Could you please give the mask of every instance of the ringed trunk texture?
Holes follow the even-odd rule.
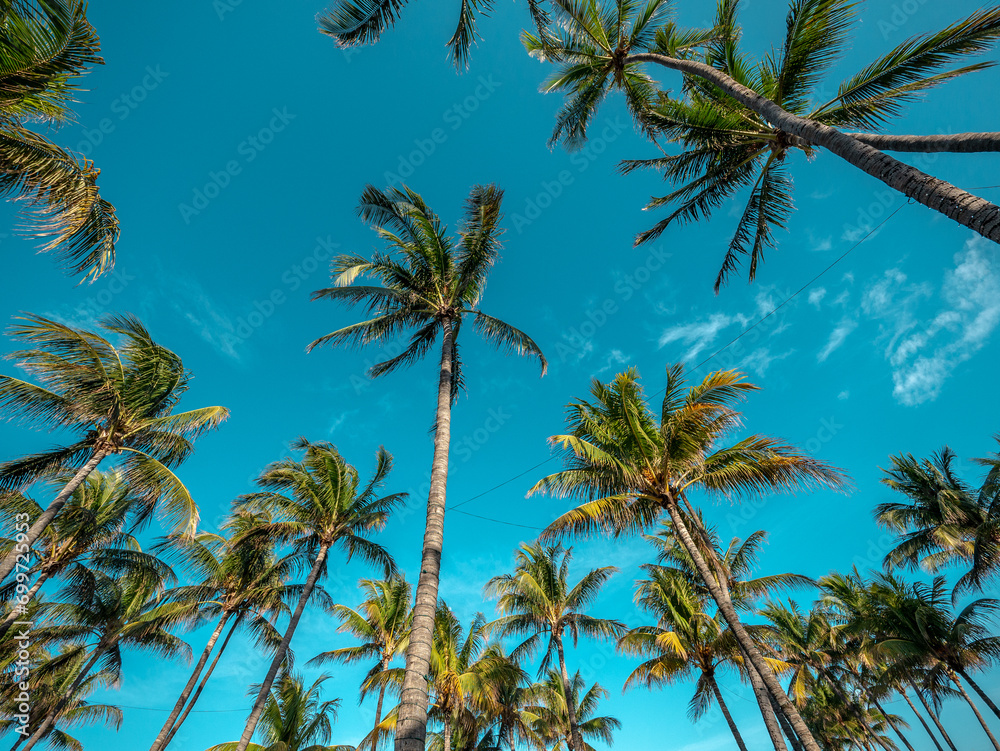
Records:
[[[944,215],[995,242],[1000,243],[1000,207],[923,172],[892,157],[876,148],[832,127],[793,114],[710,66],[693,60],[681,60],[654,53],[628,55],[624,63],[650,62],[700,78],[714,84],[782,131],[824,148],[906,196]]]
[[[150,751],[160,751],[166,742],[169,732],[182,711],[187,700],[193,691],[215,645],[224,628],[229,617],[229,613],[225,612],[210,637],[190,677],[177,700],[171,712],[161,730],[151,746]]]
[[[938,716],[921,692],[914,686],[915,692],[928,714],[931,718],[943,738],[952,751],[958,751],[958,750],[943,726]]]
[[[769,737],[775,751],[787,751],[787,747],[773,710],[770,697],[759,675],[745,654],[741,649],[750,683]]]
[[[421,563],[413,610],[411,637],[407,648],[404,681],[401,691],[396,734],[394,744],[395,751],[424,751],[426,735],[428,700],[427,677],[430,673],[430,663],[442,555],[450,438],[452,371],[454,344],[452,322],[446,319],[442,322],[443,334],[437,400],[433,458],[424,537],[422,546]]]
[[[785,693],[773,672],[768,666],[741,623],[733,605],[724,595],[719,584],[694,541],[681,516],[680,510],[675,499],[671,497],[665,499],[664,505],[669,514],[675,531],[690,556],[706,586],[731,629],[741,648],[760,676],[768,692],[777,702],[779,710],[788,720],[794,732],[798,737],[807,751],[822,751],[819,747],[799,713]]]
[[[747,751],[747,748],[722,696],[721,692],[713,676],[708,676],[709,683],[715,696],[721,710],[728,724],[740,751]]]
[[[900,695],[902,696],[933,742],[938,751],[944,751],[929,725],[924,718],[919,712],[908,696],[904,691],[900,691]]]
[[[586,751],[577,722],[576,709],[572,694],[572,689],[566,663],[563,644],[561,635],[555,635],[554,640],[556,644],[567,709],[567,715],[570,728],[570,737],[572,741],[572,751]]]
[[[451,751],[451,734],[452,734],[450,721],[446,719],[443,725],[443,743],[444,751]]]
[[[15,604],[10,613],[0,626],[0,637],[2,637],[19,618],[18,608]],[[49,577],[43,571],[39,576],[35,583],[29,591],[25,595],[29,601],[35,596],[43,584]]]
[[[981,713],[976,705],[965,689],[958,677],[953,671],[949,671],[949,676],[969,705],[992,744],[996,751],[1000,751],[1000,744],[994,736]]]
[[[768,696],[774,714],[785,736],[788,740],[794,751],[802,751],[802,745],[791,728],[786,717],[782,714],[773,697]]]
[[[877,710],[885,717],[886,721],[891,727],[909,751],[915,751],[914,749],[895,721],[878,701],[873,699],[873,703]]]
[[[931,135],[898,135],[863,133],[848,133],[853,139],[883,151],[926,153],[944,152],[953,153],[975,153],[1000,151],[1000,133],[987,132],[983,133],[966,133]]]
[[[230,628],[223,642],[200,682],[197,689],[194,693],[183,712],[170,730],[161,748],[166,749],[172,741],[174,737],[196,704],[203,690],[211,676],[222,655],[225,651],[228,645],[230,639],[240,623],[239,617]]]
[[[291,617],[285,633],[277,649],[266,677],[262,684],[256,700],[240,740],[235,751],[246,751],[253,735],[266,702],[271,688],[286,654],[292,637],[315,585],[329,549],[329,545],[321,545],[316,559],[310,572],[295,610]]]
[[[44,530],[63,507],[72,494],[79,486],[109,453],[103,450],[96,450],[87,461],[64,487],[46,509],[32,524],[27,533],[27,539],[24,543],[30,548]],[[18,555],[16,545],[0,565],[0,581],[4,580],[16,566]]]
[[[995,715],[1000,719],[1000,709],[993,701],[973,680],[967,673],[967,672],[963,670],[958,672],[983,700]]]

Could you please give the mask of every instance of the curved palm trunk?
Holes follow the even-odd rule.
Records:
[[[967,673],[965,670],[957,671],[983,700],[995,715],[1000,719],[1000,709],[993,701],[973,680]]]
[[[572,694],[572,690],[567,668],[561,634],[555,634],[552,639],[555,641],[564,690],[564,696],[567,708],[567,713],[570,729],[570,737],[572,741],[572,751],[585,751],[583,740],[577,723],[576,708]]]
[[[719,584],[700,552],[683,520],[676,499],[667,496],[663,502],[679,539],[689,554],[706,586],[731,629],[741,648],[758,673],[768,692],[777,702],[780,712],[784,714],[798,737],[807,751],[821,751],[802,718],[785,693],[772,670],[770,669],[743,626],[730,600],[724,596]]]
[[[2,637],[19,618],[18,606],[12,608],[11,612],[0,625],[0,637]],[[45,581],[49,578],[48,574],[42,572],[32,587],[25,595],[29,601],[35,596]]]
[[[793,114],[709,65],[692,60],[682,60],[654,53],[642,53],[627,56],[623,63],[650,62],[700,78],[718,86],[727,94],[764,118],[772,125],[782,131],[824,148],[906,196],[944,215],[995,242],[1000,242],[1000,207],[923,172],[839,130]]]
[[[170,730],[161,748],[166,749],[172,741],[174,737],[196,704],[204,688],[211,676],[222,655],[225,651],[228,645],[229,641],[239,624],[239,619],[237,619],[230,628],[230,630],[201,680],[196,690],[182,713]]]
[[[444,526],[450,433],[452,377],[452,365],[454,346],[452,323],[445,319],[442,323],[443,335],[437,401],[433,457],[420,571],[413,610],[411,636],[406,652],[406,662],[403,686],[401,690],[397,728],[394,745],[395,751],[425,751],[428,700],[427,679],[430,669],[434,622],[437,604]]]
[[[747,751],[746,746],[723,698],[720,690],[713,676],[706,676],[715,697],[732,733],[740,751]]]
[[[849,133],[848,135],[856,140],[883,151],[930,153],[938,152],[961,153],[1000,152],[1000,133],[991,132],[979,133],[966,133],[931,135],[898,135],[867,133]]]
[[[948,670],[949,677],[958,689],[973,711],[982,727],[996,751],[1000,751],[1000,744],[994,736],[981,713],[954,672],[950,670]]]
[[[943,726],[939,718],[927,701],[919,689],[913,686],[915,693],[940,733],[946,743],[952,751],[958,751],[958,750]]]
[[[917,709],[908,696],[904,691],[900,691],[900,695],[902,696],[933,742],[938,751],[944,751],[929,725]]]
[[[84,466],[80,468],[41,515],[33,522],[28,531],[26,543],[30,547],[62,508],[73,493],[79,486],[97,467],[109,452],[102,450],[96,450]],[[0,581],[4,580],[16,566],[18,555],[15,547],[0,564]]]
[[[286,654],[292,637],[319,576],[320,571],[325,560],[329,549],[329,545],[323,544],[320,548],[311,570],[304,586],[296,608],[291,617],[285,633],[276,651],[268,672],[262,684],[241,738],[236,747],[235,751],[246,751],[254,733],[271,688]]]
[[[210,637],[206,646],[188,681],[177,700],[172,710],[151,747],[149,751],[158,751],[162,748],[173,725],[181,713],[188,698],[191,694],[218,639],[222,632],[229,617],[229,613],[225,612]]]
[[[792,747],[793,751],[803,751],[803,746],[790,726],[787,719],[780,710],[773,698],[768,695],[772,711],[789,743]]]
[[[909,751],[915,751],[914,749],[900,729],[895,721],[878,701],[873,699],[873,703],[876,708],[885,718],[887,723],[889,724],[908,750]]]
[[[745,654],[741,649],[744,659],[748,677],[770,740],[775,751],[788,751],[781,730],[771,705],[770,696],[759,675]]]

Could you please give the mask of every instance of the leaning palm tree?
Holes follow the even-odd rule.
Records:
[[[73,121],[73,97],[80,89],[75,81],[92,66],[103,64],[98,36],[86,18],[86,3],[82,0],[60,0],[56,1],[7,3],[0,23],[0,47],[3,51],[0,69],[0,194],[21,199],[26,207],[27,234],[46,241],[42,249],[55,251],[66,269],[91,281],[113,267],[119,228],[114,207],[101,197],[96,181],[99,173],[91,161],[64,149],[30,127],[34,123],[56,126]]]
[[[376,467],[368,482],[362,485],[358,471],[345,460],[333,445],[327,442],[310,442],[301,437],[291,447],[305,452],[301,460],[288,458],[269,465],[256,481],[263,491],[242,497],[237,502],[237,510],[268,514],[274,520],[264,521],[245,532],[234,544],[238,545],[256,540],[274,544],[289,544],[309,573],[266,676],[260,687],[236,751],[246,751],[268,699],[272,685],[287,655],[289,645],[308,601],[318,590],[318,582],[326,576],[330,549],[340,547],[349,561],[356,555],[384,570],[388,577],[396,572],[395,564],[387,551],[368,537],[383,528],[393,510],[405,501],[406,493],[379,496],[393,465],[392,455],[380,447],[376,455]]]
[[[249,744],[248,751],[353,751],[353,747],[341,745],[333,746],[327,745],[332,737],[332,728],[341,699],[321,700],[320,696],[322,685],[330,676],[322,675],[307,689],[301,676],[283,674],[276,682],[268,696],[260,727],[261,744]],[[233,751],[240,745],[235,742],[213,745],[208,751]],[[251,686],[251,692],[255,693],[260,686]]]
[[[567,579],[573,551],[557,546],[545,546],[538,542],[522,545],[517,555],[514,573],[494,577],[486,585],[485,594],[498,597],[498,609],[502,616],[488,625],[489,631],[502,637],[513,636],[526,638],[510,655],[518,661],[537,652],[547,638],[539,673],[544,673],[555,656],[564,689],[569,691],[572,687],[566,663],[564,637],[569,634],[575,646],[580,634],[596,639],[621,638],[626,631],[625,625],[617,620],[596,618],[585,614],[584,610],[591,605],[602,587],[617,569],[611,566],[591,570],[577,583],[571,585]],[[575,705],[568,694],[564,697],[572,740],[571,751],[585,751],[575,714]]]
[[[688,527],[698,519],[687,494],[698,488],[712,495],[734,497],[793,489],[805,486],[841,487],[844,481],[840,471],[772,438],[754,434],[727,446],[721,441],[742,422],[735,405],[756,388],[733,370],[710,373],[701,383],[688,388],[681,364],[668,368],[665,393],[658,416],[651,412],[635,369],[629,369],[607,384],[594,380],[591,391],[594,401],[575,401],[568,406],[568,434],[553,436],[552,443],[562,448],[567,469],[540,480],[531,491],[585,498],[585,503],[556,519],[543,534],[544,538],[599,532],[616,536],[645,531],[665,511],[674,531],[749,661],[807,749],[818,751],[815,741],[769,665],[739,619],[717,561],[706,558],[694,536],[703,537],[705,531]]]
[[[553,140],[565,140],[570,147],[582,145],[597,108],[611,90],[622,90],[633,115],[650,137],[680,144],[682,153],[625,163],[626,171],[642,166],[662,169],[667,180],[680,186],[666,196],[652,200],[647,209],[672,204],[671,214],[637,237],[637,244],[654,239],[671,224],[705,218],[741,189],[750,192],[716,280],[716,291],[747,255],[751,281],[767,249],[774,246],[773,231],[784,226],[792,210],[792,184],[786,158],[795,149],[810,157],[823,148],[910,198],[999,243],[1000,207],[895,159],[884,151],[1000,151],[1000,133],[957,134],[948,136],[900,136],[846,131],[881,128],[922,92],[958,76],[989,67],[991,62],[965,62],[972,56],[991,49],[1000,36],[1000,8],[985,8],[941,31],[907,40],[842,83],[829,102],[821,94],[825,74],[845,55],[858,4],[855,0],[791,0],[781,47],[758,63],[740,49],[739,0],[719,0],[714,28],[696,32],[679,30],[668,18],[669,0],[636,3],[631,0],[553,0],[560,23],[558,30],[543,39],[526,33],[523,38],[529,53],[559,66],[542,91],[566,93],[566,102],[557,119]],[[656,65],[681,74],[680,99],[658,91],[644,65]]]
[[[368,743],[373,751],[378,747],[385,693],[389,685],[386,674],[395,658],[404,653],[409,639],[411,618],[411,586],[401,576],[383,580],[364,579],[360,583],[361,589],[367,595],[358,611],[341,604],[334,605],[330,612],[341,622],[339,631],[349,633],[361,641],[358,645],[341,648],[321,653],[311,660],[309,664],[322,664],[339,661],[346,663],[374,659],[375,663],[368,672],[361,686],[359,704],[378,685],[378,693],[373,730],[369,738],[358,745],[360,749]]]
[[[352,306],[363,304],[372,317],[333,332],[313,342],[309,349],[325,344],[371,345],[385,343],[414,328],[408,347],[400,355],[376,364],[370,371],[373,378],[415,363],[429,352],[440,335],[441,345],[434,432],[434,445],[425,532],[413,614],[413,636],[408,647],[396,743],[398,751],[423,751],[426,731],[427,689],[425,678],[430,659],[442,553],[452,404],[463,384],[457,339],[462,322],[471,319],[474,326],[489,342],[502,349],[538,358],[544,375],[547,362],[536,344],[524,333],[478,309],[490,270],[499,258],[502,191],[494,186],[475,186],[470,193],[457,240],[447,237],[439,219],[418,194],[408,188],[379,191],[369,185],[362,195],[358,211],[363,220],[374,227],[390,248],[388,254],[376,253],[372,259],[346,254],[333,259],[334,286],[314,293],[314,299],[333,299]],[[353,284],[363,275],[378,283],[377,287]]]
[[[122,340],[118,347],[101,335],[34,315],[25,315],[12,330],[13,337],[31,348],[11,353],[21,367],[36,378],[38,384],[0,374],[0,415],[52,429],[68,430],[79,435],[74,443],[0,464],[0,491],[21,488],[35,481],[73,470],[74,474],[18,542],[30,547],[66,504],[78,485],[108,457],[118,456],[121,475],[134,494],[139,494],[150,509],[160,503],[167,519],[175,529],[193,533],[198,521],[198,509],[185,485],[171,471],[193,452],[193,439],[218,426],[229,414],[224,407],[210,407],[179,413],[173,411],[192,378],[177,355],[155,342],[139,320],[130,315],[108,317],[100,324],[106,333]],[[14,569],[17,558],[14,550],[0,563],[0,582]]]
[[[549,748],[553,751],[571,751],[575,748],[574,735],[600,740],[607,745],[613,745],[613,733],[621,727],[620,720],[611,716],[594,716],[600,700],[608,696],[607,691],[597,683],[585,691],[585,684],[578,670],[567,682],[558,670],[553,669],[548,671],[544,681],[534,685],[531,690],[532,704],[528,706],[526,712],[533,717],[532,729],[542,748]],[[583,740],[582,751],[595,751],[594,747]],[[576,733],[571,727],[570,717],[576,717]]]

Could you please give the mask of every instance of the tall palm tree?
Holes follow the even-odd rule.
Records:
[[[252,635],[258,646],[273,651],[282,639],[271,623],[289,611],[284,599],[295,595],[298,588],[287,584],[297,563],[293,556],[277,557],[265,540],[255,538],[234,544],[243,534],[271,520],[263,515],[238,514],[225,523],[222,535],[201,533],[192,540],[182,536],[172,536],[159,545],[158,549],[181,562],[188,575],[199,577],[200,583],[175,588],[165,593],[165,599],[194,606],[200,609],[197,625],[212,618],[217,620],[201,655],[150,750],[159,751],[167,747],[192,709],[234,632],[242,627]],[[228,624],[229,631],[208,670],[202,674],[216,644]]]
[[[711,494],[738,497],[810,486],[841,487],[844,481],[841,472],[781,442],[763,435],[750,435],[728,446],[721,444],[726,435],[742,423],[735,405],[756,388],[733,370],[710,373],[701,383],[688,388],[681,364],[668,368],[666,387],[658,417],[651,412],[635,369],[629,369],[607,384],[595,379],[591,389],[594,401],[575,401],[568,406],[568,433],[549,439],[563,450],[566,469],[541,479],[531,491],[583,497],[586,502],[555,520],[542,535],[547,538],[600,531],[614,536],[645,531],[665,511],[675,532],[754,670],[809,751],[819,751],[816,743],[770,667],[740,621],[717,561],[707,561],[694,537],[705,534],[696,527],[693,535],[687,524],[698,517],[687,496],[695,488]]]
[[[242,497],[237,502],[237,510],[268,514],[274,521],[262,521],[235,541],[235,546],[255,539],[272,544],[290,544],[302,565],[308,567],[309,573],[257,697],[236,751],[246,751],[268,699],[272,685],[286,657],[289,645],[307,603],[317,589],[318,582],[326,576],[330,548],[341,547],[349,561],[356,555],[384,570],[387,576],[396,573],[395,564],[387,551],[368,537],[383,528],[393,510],[405,501],[406,493],[379,496],[392,467],[392,456],[381,446],[376,454],[376,467],[368,482],[362,485],[358,471],[346,462],[334,446],[327,442],[310,442],[301,437],[291,447],[304,452],[301,461],[289,458],[270,464],[256,481],[263,491]]]
[[[687,578],[667,569],[648,565],[643,568],[650,578],[638,581],[635,596],[636,602],[656,618],[656,624],[633,628],[620,639],[618,647],[622,653],[649,658],[632,670],[624,685],[625,690],[640,684],[650,688],[672,684],[697,674],[695,692],[689,704],[688,715],[695,722],[717,701],[740,751],[748,750],[723,698],[715,677],[717,671],[728,664],[738,666],[741,661],[740,651],[717,610],[713,616],[705,611],[705,599]]]
[[[37,480],[75,468],[75,473],[18,542],[29,548],[60,511],[78,486],[107,457],[118,456],[122,479],[152,507],[161,501],[166,518],[174,528],[193,534],[198,520],[198,509],[185,485],[171,472],[193,452],[193,439],[219,425],[229,414],[224,407],[208,407],[180,413],[172,412],[192,379],[178,356],[155,341],[137,318],[127,315],[108,317],[100,323],[105,332],[122,340],[119,346],[98,334],[34,315],[25,315],[12,329],[12,337],[30,348],[11,355],[40,385],[0,374],[0,414],[51,429],[69,430],[80,436],[74,443],[0,464],[0,490],[19,489]],[[19,550],[15,549],[0,563],[0,582],[14,569]]]
[[[283,674],[277,681],[268,695],[265,709],[261,719],[260,728],[263,744],[249,744],[249,751],[353,751],[352,747],[327,745],[332,737],[332,728],[340,703],[340,698],[323,701],[320,697],[322,684],[329,679],[329,675],[322,675],[307,689],[301,676]],[[213,745],[208,751],[233,751],[239,746],[237,742]],[[250,691],[255,693],[259,686],[252,686]]]
[[[608,697],[607,691],[597,683],[585,690],[585,684],[578,670],[567,682],[559,670],[551,669],[547,673],[544,681],[534,685],[531,692],[534,703],[527,708],[527,713],[533,717],[532,728],[536,736],[546,748],[551,746],[551,751],[571,751],[576,747],[575,736],[598,739],[609,745],[613,745],[613,733],[621,727],[620,720],[611,716],[595,716],[600,699]],[[583,740],[582,751],[596,751],[589,743]],[[571,723],[575,721],[575,731]]]
[[[74,96],[80,89],[75,81],[91,67],[103,63],[98,36],[86,18],[86,3],[81,0],[48,0],[44,2],[7,2],[0,24],[0,48],[4,49],[0,80],[0,194],[24,200],[27,234],[46,241],[42,250],[53,250],[66,269],[91,281],[113,267],[119,228],[114,206],[101,197],[96,181],[99,173],[91,161],[62,148],[29,126],[34,123],[56,126],[72,121]]]
[[[341,623],[339,631],[349,633],[362,642],[358,645],[341,648],[321,653],[311,660],[309,664],[324,664],[328,662],[340,662],[349,663],[374,659],[374,663],[361,685],[359,704],[378,685],[378,695],[372,734],[358,746],[370,745],[373,751],[378,747],[385,694],[389,684],[384,678],[394,659],[405,652],[409,637],[412,612],[410,604],[411,586],[400,576],[385,580],[362,579],[360,585],[366,597],[358,611],[341,604],[334,605],[330,611]]]
[[[515,636],[526,638],[510,655],[517,661],[538,651],[544,639],[548,639],[539,668],[540,674],[547,669],[555,656],[564,688],[568,691],[572,688],[565,657],[564,636],[569,634],[575,646],[580,634],[597,639],[620,638],[627,630],[624,624],[616,620],[596,618],[585,614],[600,590],[617,568],[610,566],[591,570],[578,582],[571,585],[567,579],[573,552],[558,545],[544,546],[539,542],[522,545],[517,555],[514,573],[493,577],[485,587],[487,595],[498,597],[498,609],[502,616],[488,625],[489,631],[502,637]],[[571,751],[584,751],[583,739],[578,729],[574,703],[568,693],[565,699],[572,739]]]
[[[489,272],[499,257],[502,191],[494,186],[475,186],[470,193],[456,239],[447,237],[441,221],[418,194],[408,188],[379,191],[369,185],[362,194],[358,210],[362,220],[371,225],[390,247],[388,253],[377,253],[370,259],[354,255],[342,255],[333,260],[334,286],[314,293],[314,299],[333,299],[352,306],[362,304],[372,317],[333,332],[313,342],[308,349],[325,344],[371,345],[383,343],[413,329],[409,345],[400,355],[376,364],[370,371],[373,378],[412,364],[427,354],[440,334],[441,346],[434,430],[434,446],[425,530],[413,614],[413,634],[408,647],[396,742],[396,751],[423,751],[426,732],[427,688],[425,679],[430,660],[442,554],[450,435],[451,406],[463,382],[457,339],[462,322],[468,319],[489,342],[502,349],[538,358],[544,375],[547,361],[529,336],[478,309]],[[379,286],[354,285],[360,276],[371,277]]]

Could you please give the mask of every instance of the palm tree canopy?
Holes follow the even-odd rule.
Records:
[[[551,746],[553,751],[567,751],[571,749],[569,715],[567,708],[565,685],[559,670],[548,670],[544,681],[533,686],[531,693],[532,702],[525,711],[532,720],[532,729],[538,739],[547,747]],[[588,690],[578,670],[570,679],[570,695],[576,707],[576,715],[580,732],[586,738],[597,739],[608,745],[613,745],[613,733],[621,727],[620,720],[611,716],[595,716],[600,700],[607,697],[607,691],[596,682]],[[584,742],[585,751],[594,751],[592,745]]]

